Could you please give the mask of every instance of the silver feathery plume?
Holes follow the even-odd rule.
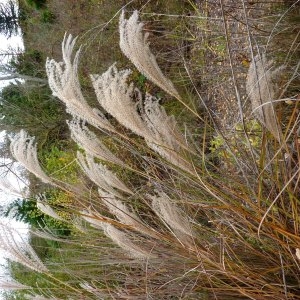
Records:
[[[121,248],[126,251],[129,255],[131,257],[139,259],[146,259],[152,256],[152,255],[147,252],[133,242],[132,243],[131,237],[124,232],[118,229],[112,225],[110,224],[105,223],[104,226],[104,233],[110,238]]]
[[[57,220],[63,221],[63,218],[62,218],[53,210],[51,206],[47,204],[45,195],[41,194],[36,197],[37,199],[37,207],[40,211],[49,216]]]
[[[100,111],[90,107],[82,94],[78,77],[78,68],[80,49],[76,52],[72,63],[72,53],[76,42],[76,38],[73,38],[71,34],[67,37],[65,36],[62,44],[63,62],[57,62],[52,59],[47,59],[46,64],[46,70],[47,72],[49,85],[54,95],[64,102],[69,113],[75,117],[85,120],[99,129],[103,130],[114,131],[114,128]]]
[[[11,259],[22,264],[27,267],[37,272],[42,273],[49,271],[39,258],[30,244],[23,239],[19,232],[18,232],[9,226],[1,222],[0,223],[0,249],[4,250],[6,256]]]
[[[115,196],[100,189],[99,190],[99,194],[102,199],[102,200],[109,210],[111,214],[112,214],[117,217],[118,220],[123,224],[131,226],[133,229],[143,234],[152,236],[153,237],[157,237],[153,230],[151,230],[146,226],[144,224],[137,214],[129,210],[129,208],[124,203],[117,199],[116,198]]]
[[[34,140],[35,138],[28,135],[26,131],[22,130],[12,138],[10,146],[10,150],[14,158],[21,164],[29,171],[39,178],[45,183],[55,184],[51,178],[45,174],[40,165],[38,160],[37,153],[37,146]]]
[[[276,115],[275,108],[275,101],[279,95],[279,90],[277,85],[276,80],[279,74],[283,70],[283,66],[277,67],[278,68],[273,67],[273,61],[267,59],[265,54],[255,56],[250,65],[247,76],[246,89],[247,93],[251,102],[253,112],[258,119],[274,136],[279,142],[282,136],[282,132]]]
[[[172,202],[168,195],[161,191],[157,191],[158,196],[147,195],[152,201],[152,209],[167,226],[173,231],[175,235],[183,244],[190,245],[194,234],[189,221],[182,210],[178,208],[176,204]]]
[[[99,104],[121,124],[146,140],[148,146],[158,153],[166,160],[188,172],[194,173],[193,167],[178,153],[183,149],[187,148],[185,141],[177,126],[175,119],[167,115],[163,107],[159,104],[159,100],[147,93],[143,104],[142,93],[132,84],[127,83],[130,70],[120,71],[113,65],[103,75],[92,75],[92,80],[93,84]],[[138,100],[138,104],[133,101],[135,96]]]
[[[119,22],[120,43],[120,47],[123,52],[128,58],[136,67],[139,71],[155,84],[171,95],[180,100],[180,97],[172,82],[167,78],[165,77],[157,63],[156,59],[150,49],[148,39],[148,33],[144,34],[143,31],[144,24],[138,21],[139,17],[138,11],[136,9],[127,21],[125,18],[124,10],[121,14]]]
[[[26,193],[21,190],[22,189],[17,189],[10,181],[9,179],[5,177],[1,177],[0,180],[0,190],[4,190],[3,191],[15,196],[19,197],[20,198],[26,198]]]
[[[146,142],[149,147],[160,155],[165,159],[170,162],[174,165],[194,175],[194,170],[191,164],[185,159],[180,155],[180,152],[187,147],[182,135],[179,130],[175,118],[167,115],[163,106],[159,105],[159,99],[149,94],[146,94],[144,105],[143,118],[152,135],[151,139],[146,139]]]
[[[6,281],[8,280],[2,281],[4,280],[0,280],[0,289],[3,290],[10,290],[8,291],[14,290],[18,290],[31,289],[31,287],[29,286],[24,285],[14,280]]]
[[[100,163],[95,163],[94,158],[89,155],[84,156],[81,152],[77,152],[77,157],[79,164],[85,173],[97,186],[106,191],[117,196],[121,196],[119,192],[115,189],[125,192],[129,194],[134,194],[112,171],[108,170],[106,166],[105,166]]]
[[[119,165],[123,165],[124,163],[109,150],[99,139],[94,132],[93,132],[82,122],[77,118],[73,118],[73,120],[67,122],[70,130],[72,139],[81,147],[85,150],[86,153],[99,159],[106,161],[112,162]]]
[[[94,227],[103,230],[106,236],[112,240],[116,244],[121,248],[131,257],[139,259],[145,259],[153,256],[148,253],[141,248],[132,241],[130,235],[126,234],[125,232],[118,229],[110,223],[104,222],[96,218],[97,214],[90,211],[84,210],[82,214],[83,219],[89,223]]]
[[[137,89],[135,89],[133,83],[127,85],[128,78],[131,73],[130,69],[118,71],[115,65],[112,65],[106,72],[101,75],[91,75],[93,85],[99,104],[121,124],[136,134],[145,137],[150,138],[151,134],[146,126],[137,110],[137,104],[133,100],[134,96],[138,97],[138,101],[141,102],[142,100],[141,92]]]

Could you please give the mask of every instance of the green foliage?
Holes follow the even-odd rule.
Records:
[[[46,76],[44,65],[45,58],[41,52],[41,51],[34,49],[28,49],[22,53],[19,54],[12,59],[10,63],[11,67],[19,74],[32,76],[40,78],[45,78]]]
[[[47,9],[46,9],[42,11],[41,18],[41,22],[44,23],[50,23],[50,24],[54,22],[56,18],[55,14],[49,10]]]
[[[21,221],[29,225],[34,228],[43,228],[45,227],[55,234],[64,235],[70,235],[72,226],[62,221],[54,219],[50,216],[46,215],[37,208],[36,201],[35,199],[17,199],[9,204],[2,214],[4,216],[13,218],[18,221]],[[47,192],[53,197],[55,196],[55,192]],[[51,200],[48,204],[51,205]],[[53,200],[52,198],[52,202],[56,202]]]
[[[26,3],[30,6],[38,10],[44,8],[46,6],[46,2],[48,1],[45,0],[26,0]]]
[[[250,146],[253,149],[258,151],[260,149],[262,140],[262,127],[258,121],[253,119],[245,123],[245,129],[243,129],[243,125],[239,123],[236,126],[234,132],[230,137],[225,140],[223,136],[219,134],[211,139],[209,149],[212,154],[218,158],[227,159],[233,161],[233,156],[239,157],[241,152],[248,152]],[[229,151],[228,145],[232,146],[231,147],[232,151]]]
[[[33,226],[39,227],[39,224],[42,224],[42,213],[37,212],[36,201],[28,199],[17,199],[10,203],[8,207],[6,209],[3,214],[6,217],[10,217],[15,219],[15,220],[24,222]]]
[[[50,146],[50,149],[45,149],[41,154],[40,159],[41,157],[41,162],[48,174],[55,178],[65,182],[72,183],[76,183],[78,180],[78,175],[79,167],[76,162],[76,153],[71,149],[66,149],[66,145],[68,147],[71,145],[67,145],[67,142],[57,143]]]
[[[136,70],[134,70],[131,75],[130,78],[134,83],[135,81],[135,83],[140,90],[145,91],[146,86],[145,86],[147,82],[147,78],[142,74],[140,73]]]
[[[0,112],[1,124],[8,132],[24,128],[30,133],[38,138],[48,139],[51,131],[51,138],[56,137],[56,135],[61,133],[66,127],[64,120],[66,115],[60,102],[51,97],[51,93],[49,88],[36,86],[32,87],[28,87],[26,83],[21,84],[11,84],[4,88],[0,93],[1,98],[0,103]]]

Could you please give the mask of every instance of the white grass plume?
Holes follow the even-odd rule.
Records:
[[[130,70],[118,71],[114,64],[103,74],[98,76],[93,74],[92,80],[99,104],[121,124],[146,140],[148,146],[158,153],[166,160],[188,172],[194,173],[192,166],[179,154],[182,150],[188,148],[174,118],[167,115],[163,107],[159,104],[159,100],[149,94],[143,99],[140,91],[131,84],[127,83]],[[138,105],[133,101],[134,96],[138,98]],[[144,99],[144,106],[142,105]]]
[[[112,162],[119,165],[123,165],[123,162],[112,153],[99,139],[86,125],[77,118],[73,118],[72,121],[67,122],[70,130],[72,139],[81,147],[85,150],[86,153],[99,159],[106,161]]]
[[[161,191],[157,191],[158,196],[148,195],[152,202],[152,209],[157,215],[174,233],[177,238],[184,244],[191,244],[191,239],[194,235],[188,219],[185,215],[183,211],[178,208],[176,204],[172,202],[168,195]]]
[[[2,281],[4,280],[0,280],[0,290],[9,290],[7,291],[18,290],[31,289],[31,287],[29,286],[24,285],[14,280],[6,281],[8,280]]]
[[[250,64],[247,77],[246,88],[247,93],[251,101],[253,111],[255,115],[262,124],[273,134],[275,138],[279,141],[281,140],[282,134],[277,118],[275,111],[275,104],[271,102],[275,100],[279,95],[278,88],[275,81],[278,76],[279,72],[282,71],[283,67],[273,68],[273,62],[267,59],[265,54],[262,54],[255,57]]]
[[[97,299],[108,299],[109,297],[107,293],[105,293],[101,290],[95,286],[94,287],[93,283],[89,284],[88,282],[81,282],[79,285],[81,288],[87,291],[97,297]]]
[[[124,232],[116,228],[112,225],[106,222],[100,221],[102,220],[97,219],[97,212],[96,214],[89,211],[83,211],[82,214],[83,219],[89,223],[94,227],[103,230],[106,236],[112,240],[116,244],[126,252],[130,257],[140,259],[146,259],[152,255],[149,254],[140,247],[131,241],[131,237]]]
[[[136,9],[127,21],[125,18],[124,10],[121,14],[119,22],[120,43],[120,47],[123,52],[142,74],[146,76],[150,80],[165,91],[176,98],[180,99],[180,97],[172,82],[167,78],[164,75],[158,65],[155,57],[151,51],[149,47],[148,34],[143,34],[143,28],[144,24],[138,21],[139,15]]]
[[[63,300],[60,298],[55,298],[57,297],[53,298],[53,297],[50,298],[39,295],[33,295],[35,296],[30,296],[28,299],[28,295],[25,299],[32,300]]]
[[[300,261],[300,249],[298,248],[296,248],[295,254],[298,260]]]
[[[185,141],[179,129],[176,121],[173,115],[169,116],[166,112],[163,106],[159,104],[159,99],[147,93],[145,97],[143,111],[142,115],[145,122],[152,134],[152,139],[162,144],[167,146],[175,151],[177,151],[187,146]]]
[[[94,158],[89,155],[84,156],[79,152],[77,152],[77,157],[79,164],[85,173],[90,179],[92,181],[99,187],[110,193],[115,195],[120,196],[120,193],[116,189],[120,190],[129,194],[133,194],[133,192],[119,179],[117,177],[112,171],[108,170],[105,166],[100,163],[95,163]]]
[[[46,197],[44,195],[41,195],[37,196],[37,207],[40,211],[49,216],[57,220],[63,221],[63,218],[60,217],[51,207],[51,206],[46,203]]]
[[[117,217],[118,220],[122,223],[130,226],[135,230],[143,234],[149,235],[153,237],[157,237],[154,232],[144,225],[143,221],[139,218],[137,214],[129,210],[129,208],[124,203],[117,199],[116,198],[115,196],[100,189],[99,190],[99,195],[101,196],[102,200],[109,210],[111,214],[112,214]]]
[[[66,190],[72,191],[76,193],[80,193],[79,187],[74,185],[73,186],[50,177],[43,171],[38,160],[37,151],[37,144],[34,142],[35,138],[28,135],[26,131],[22,130],[11,139],[10,150],[14,158],[24,167],[38,178],[44,182],[50,184],[59,188],[68,189]]]
[[[0,223],[0,248],[6,252],[4,254],[10,259],[20,263],[29,268],[37,272],[42,273],[48,272],[48,270],[45,265],[44,265],[28,242],[26,242],[18,232],[9,226],[1,222]]]
[[[152,255],[145,251],[140,247],[133,242],[132,241],[130,237],[124,232],[109,224],[105,224],[104,231],[106,235],[110,238],[121,248],[126,251],[127,254],[131,257],[139,259],[146,259],[150,257]]]
[[[174,117],[167,115],[164,108],[159,104],[159,100],[150,94],[146,94],[144,106],[143,117],[144,120],[152,134],[151,139],[146,139],[147,145],[165,159],[170,162],[174,165],[194,175],[194,170],[191,164],[187,160],[182,157],[180,153],[186,146],[182,135],[179,130],[176,122]]]
[[[96,109],[92,109],[88,104],[83,95],[80,87],[77,70],[79,61],[80,49],[76,52],[72,63],[72,53],[76,42],[76,38],[73,38],[71,34],[67,37],[65,36],[62,44],[63,62],[57,62],[52,59],[47,59],[46,64],[46,70],[47,72],[49,85],[54,95],[64,102],[68,112],[74,116],[85,120],[94,126],[102,130],[114,131],[114,128],[100,111]]]
[[[8,178],[1,177],[0,180],[0,190],[1,190],[10,194],[16,196],[20,198],[24,198],[26,197],[25,193],[18,189],[12,184]]]
[[[62,238],[61,238],[48,230],[44,228],[40,229],[35,229],[31,228],[30,231],[30,233],[34,235],[43,239],[55,241],[62,242],[66,242],[66,239]]]
[[[14,158],[28,170],[40,179],[45,183],[54,184],[53,180],[48,176],[45,173],[42,169],[39,163],[37,155],[37,146],[34,141],[35,137],[31,137],[23,130],[22,130],[12,138],[10,146],[10,150]]]
[[[114,64],[106,72],[101,75],[91,75],[93,85],[99,104],[121,124],[139,136],[147,137],[151,134],[137,111],[137,104],[133,102],[133,95],[137,96],[140,103],[142,100],[142,96],[138,89],[134,89],[133,83],[127,85],[128,77],[132,72],[129,70],[124,70],[118,71]]]

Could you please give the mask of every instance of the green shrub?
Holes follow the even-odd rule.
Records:
[[[46,76],[43,66],[45,59],[45,58],[42,53],[38,50],[34,49],[27,49],[25,52],[21,53],[16,56],[11,60],[10,65],[15,69],[17,73],[24,75],[27,75],[41,78],[45,78]]]
[[[50,24],[54,22],[56,18],[55,14],[50,11],[47,9],[45,10],[43,10],[41,16],[41,22],[44,23],[50,23]]]
[[[66,128],[65,120],[66,114],[61,103],[51,97],[51,93],[48,87],[32,86],[26,82],[19,84],[11,84],[2,89],[0,93],[1,97],[0,108],[0,115],[1,119],[0,123],[8,132],[12,132],[21,126],[34,135],[44,143],[46,140],[59,138],[58,136],[63,135]]]
[[[26,0],[26,3],[30,6],[38,10],[44,8],[46,5],[47,0]]]
[[[70,235],[72,227],[68,222],[67,218],[65,222],[61,221],[53,218],[45,214],[37,208],[37,204],[36,199],[32,198],[30,199],[18,199],[12,202],[4,211],[2,215],[6,217],[10,217],[18,221],[21,221],[27,224],[32,228],[40,229],[42,228],[46,228],[54,234],[61,236],[66,236]],[[61,194],[56,191],[49,191],[45,193],[49,198],[49,205],[52,205],[54,209],[57,207],[63,207],[64,203],[62,201],[54,200]],[[62,204],[56,204],[61,203]]]
[[[49,150],[45,149],[41,155],[41,162],[48,174],[53,177],[64,182],[72,183],[76,183],[78,181],[78,177],[79,167],[76,162],[76,153],[70,149],[63,149],[63,147],[68,147],[67,141],[66,142],[58,143],[51,145]]]

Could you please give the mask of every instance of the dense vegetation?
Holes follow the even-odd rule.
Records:
[[[25,52],[14,57],[7,69],[27,79],[2,89],[0,105],[1,123],[11,141],[12,156],[32,172],[23,174],[30,181],[27,194],[10,205],[4,213],[30,224],[32,229],[27,246],[15,244],[13,231],[3,225],[0,229],[9,233],[0,236],[2,247],[11,248],[12,254],[9,270],[16,282],[1,284],[10,286],[13,291],[4,294],[7,299],[147,299],[300,299],[299,192],[299,15],[299,6],[297,1],[181,1],[93,1],[20,1],[20,22],[24,36]],[[78,36],[76,41],[65,32]],[[127,10],[120,18],[122,8]]]

